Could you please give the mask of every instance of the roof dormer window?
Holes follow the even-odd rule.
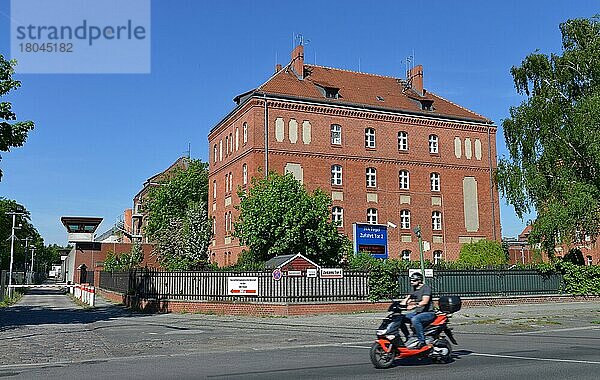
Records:
[[[328,98],[333,99],[337,99],[339,96],[339,89],[330,87],[324,87],[325,93],[325,97]]]
[[[339,89],[334,87],[317,84],[315,82],[315,84],[317,88],[325,98],[332,99],[336,99],[340,98]]]
[[[425,99],[421,100],[420,101],[421,105],[421,109],[425,111],[433,111],[433,100]]]

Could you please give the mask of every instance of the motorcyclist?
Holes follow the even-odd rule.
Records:
[[[424,327],[432,322],[435,318],[435,314],[432,307],[432,296],[431,287],[423,282],[423,275],[419,272],[415,272],[410,275],[410,281],[413,291],[409,294],[400,303],[407,306],[408,313],[404,315],[405,322],[410,322],[414,329],[417,338],[419,342],[415,348],[417,349],[426,345],[424,333]],[[401,329],[408,339],[408,330],[405,323],[401,323]]]

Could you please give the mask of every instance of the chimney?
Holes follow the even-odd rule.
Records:
[[[279,73],[277,72],[281,71],[282,67],[282,65],[280,64],[276,64],[275,71],[275,73]]]
[[[420,95],[424,97],[423,78],[423,69],[422,65],[418,65],[407,71],[407,80],[411,85],[412,89]]]
[[[299,79],[303,79],[304,69],[304,52],[303,45],[299,45],[294,48],[291,54],[291,65],[292,69],[298,77]]]

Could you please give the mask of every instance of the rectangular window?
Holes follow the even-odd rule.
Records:
[[[407,132],[401,131],[399,132],[398,133],[398,150],[401,151],[407,151],[408,149],[408,136]]]
[[[331,166],[331,184],[337,186],[341,186],[342,184],[342,167],[339,165],[335,165]]]
[[[368,148],[375,148],[376,146],[375,134],[375,130],[372,128],[366,128],[365,131],[365,147]]]
[[[438,152],[438,136],[433,134],[429,136],[429,150],[431,154],[437,154]]]
[[[374,168],[367,168],[366,171],[366,185],[367,187],[371,187],[373,188],[377,186],[376,175],[376,169]]]
[[[341,126],[336,124],[332,124],[331,127],[331,144],[336,145],[341,145],[342,141],[341,128]]]

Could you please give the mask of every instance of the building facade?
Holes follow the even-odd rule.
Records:
[[[247,189],[252,177],[263,177],[267,171],[290,172],[311,191],[320,187],[333,198],[332,219],[340,222],[339,231],[351,237],[354,222],[388,224],[388,249],[391,257],[416,260],[419,252],[417,240],[413,230],[419,224],[423,238],[432,247],[424,256],[432,261],[457,259],[461,244],[485,238],[500,241],[499,202],[492,175],[496,167],[496,126],[488,119],[429,92],[423,88],[423,68],[417,66],[408,71],[406,80],[396,78],[305,64],[302,45],[293,50],[290,63],[286,67],[277,66],[275,74],[259,87],[234,98],[237,106],[209,132],[209,213],[215,220],[211,259],[220,265],[232,265],[243,248],[232,235],[238,201],[237,189]]]

